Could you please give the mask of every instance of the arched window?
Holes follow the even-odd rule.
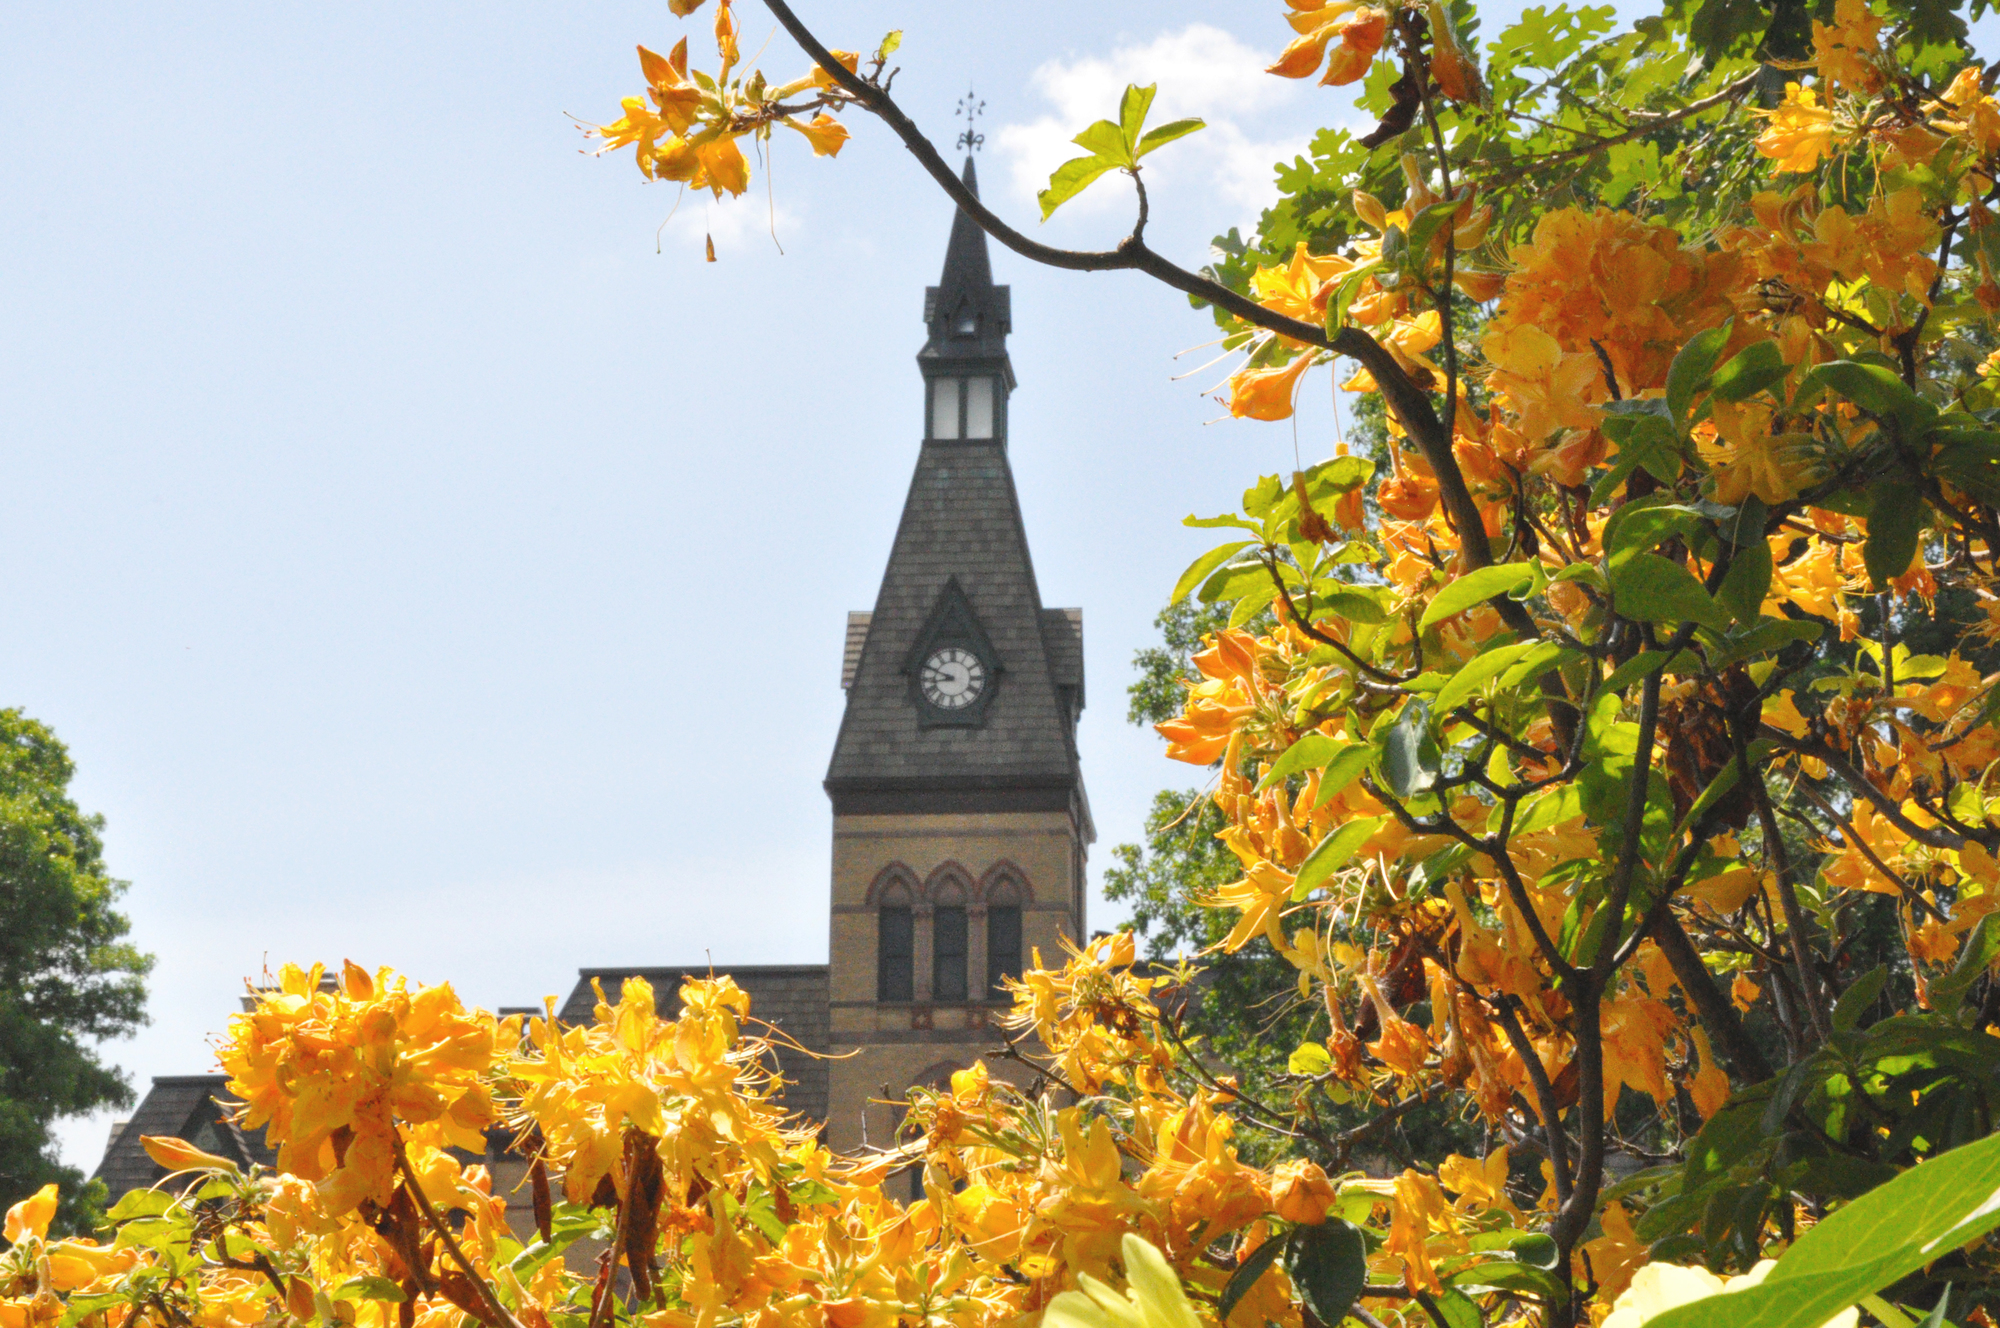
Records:
[[[963,1002],[969,998],[967,901],[970,893],[968,879],[948,865],[935,873],[925,891],[932,901],[932,1000],[942,1003]]]
[[[1023,969],[1022,900],[1024,892],[1017,881],[1010,876],[1000,876],[986,884],[986,1000],[1005,1001],[1012,999],[1005,986],[1008,979],[1018,979]]]
[[[904,872],[891,868],[870,890],[871,901],[877,905],[877,1000],[887,1002],[909,1002],[914,1000],[915,934],[914,892]]]

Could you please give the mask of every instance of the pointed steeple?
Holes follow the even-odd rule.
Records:
[[[838,813],[1063,810],[1090,837],[1074,737],[1083,702],[1080,611],[1043,608],[1006,449],[1006,398],[1014,383],[1005,345],[1010,326],[1009,288],[993,284],[985,235],[961,210],[954,221],[940,282],[926,291],[927,342],[918,356],[926,390],[924,440],[874,610],[849,616],[846,710],[825,785]],[[963,178],[976,191],[974,168],[968,156]]]
[[[955,214],[939,284],[927,289],[924,314],[929,337],[918,358],[927,380],[941,375],[983,371],[995,373],[1004,381],[1003,394],[1016,385],[1006,351],[1006,339],[1011,327],[1010,290],[993,283],[986,235],[962,209]],[[973,158],[968,154],[962,173],[963,181],[976,197],[979,192]]]

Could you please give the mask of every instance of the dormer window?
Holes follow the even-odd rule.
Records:
[[[955,334],[961,337],[972,337],[978,335],[978,319],[975,313],[967,311],[961,311],[956,320],[955,327]]]

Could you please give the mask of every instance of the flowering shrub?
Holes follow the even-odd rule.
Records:
[[[978,224],[1023,255],[1067,269],[1139,269],[1211,306],[1241,363],[1224,394],[1234,415],[1283,421],[1318,368],[1353,360],[1337,388],[1381,407],[1379,445],[1254,483],[1175,590],[1231,612],[1196,656],[1181,715],[1160,726],[1172,758],[1206,768],[1240,877],[1199,902],[1234,920],[1219,949],[1269,948],[1324,1031],[1292,1052],[1282,1095],[1253,1096],[1190,1041],[1178,1013],[1192,975],[1137,966],[1131,936],[1106,937],[1017,983],[1006,1059],[913,1094],[895,1147],[835,1157],[782,1108],[746,995],[725,978],[688,983],[674,1020],[636,979],[580,1026],[495,1018],[389,972],[291,970],[231,1026],[222,1061],[279,1166],[250,1173],[170,1139],[148,1146],[190,1183],[125,1198],[104,1241],[46,1241],[52,1194],[13,1209],[0,1262],[0,1328],[320,1322],[508,1328],[861,1328],[1049,1322],[1071,1328],[1524,1322],[1797,1324],[1990,1320],[2000,1142],[1990,1137],[2000,1074],[2000,814],[1991,777],[2000,740],[2000,327],[2000,102],[1948,9],[1894,16],[1840,0],[1806,23],[1714,3],[1610,36],[1608,10],[1532,10],[1482,53],[1469,5],[1288,0],[1293,36],[1271,73],[1361,87],[1374,130],[1322,134],[1253,242],[1223,241],[1211,272],[1188,272],[1146,247],[1142,158],[1201,125],[1144,126],[1152,91],[1135,87],[1041,195],[1044,215],[1107,174],[1134,182],[1140,220],[1114,250],[1061,252],[1020,235],[973,198],[888,94],[892,33],[869,62],[825,48],[781,0],[766,1],[815,66],[786,84],[742,72],[731,0],[714,0],[715,74],[640,49],[647,91],[599,132],[652,178],[741,193],[749,167],[738,140],[788,126],[831,154],[854,107],[882,118]],[[1414,1105],[1444,1102],[1485,1147],[1365,1169],[1355,1161]],[[478,1152],[496,1131],[525,1163],[533,1230],[514,1230]],[[1288,1144],[1269,1169],[1245,1162],[1238,1134],[1257,1129]],[[895,1199],[884,1183],[915,1166],[924,1197]]]

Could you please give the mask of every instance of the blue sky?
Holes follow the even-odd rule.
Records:
[[[0,637],[0,699],[52,724],[76,757],[78,800],[100,813],[139,944],[158,955],[150,1028],[107,1052],[136,1076],[199,1071],[246,978],[288,959],[392,963],[490,1006],[565,991],[582,963],[822,961],[830,816],[820,785],[839,715],[843,613],[871,605],[920,438],[921,301],[941,262],[951,209],[886,132],[863,120],[837,162],[779,140],[773,191],[728,206],[675,197],[621,160],[589,158],[571,115],[604,120],[639,82],[633,43],[666,49],[684,28],[661,4],[189,5],[25,5],[0,9],[0,114],[0,403],[4,403],[10,631]],[[1225,507],[1258,472],[1292,465],[1290,427],[1225,423],[1172,356],[1213,336],[1181,298],[1130,275],[1058,275],[996,253],[1015,298],[1013,457],[1045,602],[1085,607],[1089,700],[1081,737],[1104,863],[1159,786],[1186,779],[1122,713],[1131,660],[1180,568],[1205,545],[1179,518]],[[1158,116],[1203,112],[1216,127],[1157,157],[1154,242],[1194,263],[1215,231],[1255,219],[1271,170],[1345,99],[1260,74],[1284,34],[1276,5],[807,4],[801,8],[833,44],[864,47],[902,26],[898,96],[937,140],[970,82],[986,102],[985,191],[1006,214],[1032,226],[1032,184],[1130,79],[1162,81]],[[1110,181],[1041,232],[1060,244],[1115,242],[1128,204]],[[70,1159],[93,1164],[109,1117],[69,1128]],[[778,33],[760,63],[782,78],[806,67]],[[743,0],[746,53],[764,46],[772,21]],[[1307,454],[1330,450],[1308,416]]]
[[[0,699],[52,724],[76,757],[78,800],[102,814],[138,942],[158,956],[149,1029],[107,1051],[136,1077],[199,1071],[246,978],[287,960],[394,964],[490,1006],[566,991],[583,963],[823,961],[831,819],[820,785],[839,715],[843,613],[871,605],[920,438],[921,295],[941,264],[951,209],[887,132],[861,117],[837,162],[780,137],[771,193],[720,206],[645,183],[627,159],[591,159],[570,115],[605,120],[640,82],[632,47],[703,33],[656,2],[277,5],[191,1],[175,5],[26,3],[0,7],[0,117],[0,447],[9,483]],[[1084,606],[1089,700],[1080,738],[1104,864],[1160,786],[1196,782],[1123,718],[1132,659],[1179,570],[1208,542],[1179,518],[1227,509],[1256,475],[1293,465],[1293,427],[1229,422],[1181,353],[1214,335],[1183,299],[1136,276],[1055,274],[995,252],[1014,299],[1012,455],[1045,603]],[[986,102],[985,194],[1006,215],[1058,244],[1115,243],[1130,203],[1112,179],[1038,229],[1031,191],[1128,80],[1161,82],[1156,117],[1203,114],[1213,127],[1151,159],[1155,245],[1196,265],[1213,233],[1254,220],[1276,162],[1348,112],[1348,95],[1261,74],[1286,35],[1279,3],[801,3],[830,44],[860,49],[903,27],[898,99],[942,143],[969,83]],[[754,0],[741,0],[745,50],[780,79],[806,67]],[[1331,453],[1330,412],[1315,396],[1297,426],[1306,460]],[[73,1123],[70,1159],[93,1164],[109,1117]]]

